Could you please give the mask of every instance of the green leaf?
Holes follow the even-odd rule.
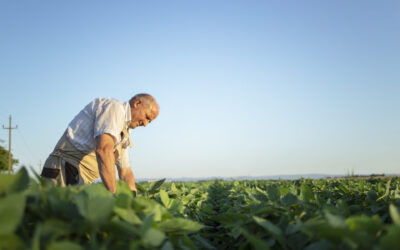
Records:
[[[333,245],[328,242],[324,240],[320,240],[322,241],[315,242],[310,245],[304,249],[307,250],[329,250],[333,249]]]
[[[203,226],[203,225],[197,222],[196,222],[182,218],[171,218],[173,219],[168,219],[159,223],[159,228],[165,232],[185,232],[190,233],[199,231]]]
[[[110,223],[109,226],[113,233],[118,234],[126,234],[130,236],[131,237],[141,237],[142,234],[141,233],[137,226],[135,226],[125,221],[122,221],[118,219],[114,218],[113,218]]]
[[[167,192],[163,189],[161,189],[159,193],[161,200],[165,207],[169,208],[169,206],[170,200]]]
[[[263,240],[259,239],[246,231],[246,230],[242,228],[241,231],[242,235],[253,245],[254,249],[259,250],[266,250],[270,249],[268,245]]]
[[[172,192],[177,192],[178,190],[175,185],[176,184],[172,183],[170,188]]]
[[[108,221],[113,209],[114,205],[115,199],[111,197],[102,196],[98,195],[95,196],[93,193],[89,195],[85,192],[82,192],[75,196],[75,200],[80,214],[93,225],[98,226],[103,224]]]
[[[294,204],[298,203],[296,202],[298,201],[296,196],[290,193],[286,194],[281,200],[282,204],[286,206]]]
[[[279,201],[280,197],[280,190],[275,186],[268,186],[266,190],[268,198],[272,201],[275,202]]]
[[[380,247],[381,245],[382,249],[393,250],[398,250],[399,248],[400,231],[400,227],[396,226],[389,226],[387,229],[387,234],[381,238],[380,243]]]
[[[42,223],[41,225],[40,223],[36,225],[33,236],[31,242],[31,249],[34,250],[38,250],[42,249],[40,247],[41,243],[40,239],[42,230]]]
[[[399,226],[400,226],[400,215],[398,209],[392,204],[390,204],[389,209],[391,218],[392,218],[393,223]]]
[[[114,213],[120,217],[122,219],[130,223],[131,224],[137,225],[141,225],[142,223],[141,219],[137,216],[135,211],[130,208],[126,208],[114,207],[113,209]]]
[[[18,236],[14,235],[0,235],[0,249],[5,250],[11,249],[14,250],[22,250],[27,249],[23,242]]]
[[[132,196],[132,191],[129,187],[126,182],[119,180],[117,183],[116,192],[116,196],[123,194],[125,194],[131,196]]]
[[[49,186],[49,183],[51,183],[47,181],[37,173],[35,169],[31,166],[30,169],[33,174],[36,178],[36,180],[40,185],[41,187],[45,187]],[[37,183],[35,182],[33,181],[33,183]]]
[[[399,185],[396,185],[396,188],[394,192],[394,198],[396,199],[400,199],[400,194]]]
[[[5,194],[11,194],[16,192],[20,192],[24,190],[28,187],[30,181],[29,176],[25,168],[21,168],[15,175],[1,174],[0,175],[0,196],[4,195]]]
[[[330,226],[337,228],[344,228],[346,226],[345,223],[344,219],[325,210],[324,213],[325,217],[327,220]]]
[[[350,191],[342,184],[340,184],[338,188],[340,189],[338,190],[341,190],[344,194],[349,195],[350,193]]]
[[[47,250],[83,250],[83,246],[82,248],[79,244],[69,241],[65,240],[64,241],[52,242],[47,248]]]
[[[205,239],[201,236],[199,235],[201,234],[194,234],[192,238],[197,243],[199,243],[195,245],[199,245],[199,248],[202,249],[217,249],[212,245]]]
[[[145,193],[146,191],[146,190],[143,186],[142,184],[136,183],[136,187],[139,193]]]
[[[308,235],[313,238],[326,239],[326,240],[335,244],[340,244],[338,243],[343,242],[344,237],[349,237],[353,236],[349,233],[352,232],[346,228],[341,226],[339,227],[333,227],[333,226],[329,224],[333,222],[327,223],[326,224],[326,220],[320,219],[313,218],[303,223],[301,227],[301,231],[302,231]],[[336,223],[336,222],[332,224],[337,224],[341,225],[341,223]]]
[[[143,238],[143,236],[149,229],[151,227],[154,220],[154,214],[148,214],[143,220],[143,222],[140,228],[140,231],[142,236]]]
[[[8,234],[12,234],[14,232],[21,221],[25,208],[25,201],[26,199],[24,195],[20,194],[12,194],[0,199],[0,235]]]
[[[174,248],[172,244],[170,244],[172,243],[168,241],[165,243],[164,244],[161,249],[162,250],[174,250]]]
[[[303,183],[300,188],[300,199],[303,201],[307,202],[311,202],[314,198],[314,194],[311,188],[305,183]]]
[[[165,181],[166,180],[165,178],[160,180],[159,180],[155,182],[151,183],[149,193],[153,193],[152,194],[157,192],[158,190]]]
[[[134,210],[138,212],[141,211],[145,212],[145,214],[153,214],[154,216],[154,221],[161,221],[164,216],[170,216],[167,209],[163,206],[154,200],[149,199],[142,197],[138,197],[134,199],[133,198],[132,202]]]
[[[130,194],[123,193],[116,195],[115,207],[116,206],[122,208],[127,208],[131,206],[132,196]]]
[[[52,236],[50,237],[58,238],[62,236],[66,236],[71,233],[73,233],[76,231],[73,227],[72,223],[56,219],[51,218],[46,220],[45,220],[42,225],[41,235],[44,236]]]
[[[382,223],[380,219],[377,215],[370,217],[363,215],[365,216],[353,216],[347,219],[346,222],[350,229],[363,232],[366,232],[372,235],[376,235],[382,228]]]
[[[384,195],[383,195],[376,200],[378,201],[390,195],[390,188],[391,180],[390,178],[386,184],[386,186]]]
[[[253,216],[253,218],[255,222],[266,230],[273,235],[274,238],[278,240],[280,244],[284,246],[285,245],[284,236],[282,230],[278,227],[272,223],[262,218],[255,216]]]
[[[144,235],[142,239],[145,246],[156,247],[160,246],[162,244],[166,237],[164,233],[157,229],[153,228],[149,228]]]
[[[182,214],[185,208],[180,200],[176,199],[170,199],[169,207],[169,211],[177,213],[181,213]],[[200,207],[198,203],[197,205],[199,207]]]
[[[236,213],[224,213],[212,217],[212,219],[217,221],[221,223],[221,224],[225,226],[234,225],[240,225],[248,222],[252,220],[253,219],[249,216],[244,214]]]
[[[91,184],[87,185],[84,185],[81,192],[83,192],[87,194],[89,199],[99,196],[102,196],[112,198],[113,196],[113,194],[109,191],[107,190],[103,184]],[[131,195],[131,192],[130,193]]]

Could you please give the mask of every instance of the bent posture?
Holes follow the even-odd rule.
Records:
[[[116,183],[115,166],[117,166],[119,178],[127,183],[131,190],[136,191],[134,175],[129,164],[129,160],[128,147],[132,145],[129,138],[129,129],[133,129],[139,126],[145,126],[157,117],[159,112],[159,106],[153,97],[148,94],[138,94],[131,98],[129,102],[124,103],[114,99],[108,98],[98,98],[89,103],[69,124],[63,135],[46,161],[42,171],[41,176],[55,183],[59,183],[62,186],[87,183],[91,183],[100,177],[107,189],[113,193],[116,193]]]

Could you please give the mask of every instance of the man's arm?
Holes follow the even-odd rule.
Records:
[[[114,145],[114,137],[109,134],[102,134],[96,137],[96,154],[100,175],[104,185],[110,191],[115,194],[116,190],[116,181],[115,168]]]
[[[137,192],[134,175],[131,169],[132,168],[122,168],[117,165],[118,172],[119,178],[120,179],[127,183],[129,187],[132,191],[136,191]]]

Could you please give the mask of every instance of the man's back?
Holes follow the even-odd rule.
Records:
[[[121,140],[121,130],[125,129],[130,119],[130,108],[128,103],[124,103],[115,99],[109,98],[95,98],[93,101],[86,105],[84,109],[79,112],[69,124],[66,131],[68,140],[79,150],[86,152],[91,152],[95,150],[95,138],[102,134],[107,133],[113,136],[116,144]]]

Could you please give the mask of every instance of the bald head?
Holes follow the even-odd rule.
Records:
[[[131,121],[130,128],[134,128],[138,126],[145,126],[157,117],[159,113],[159,106],[155,99],[155,98],[150,95],[145,93],[141,93],[136,95],[130,99],[129,103],[131,108]]]

